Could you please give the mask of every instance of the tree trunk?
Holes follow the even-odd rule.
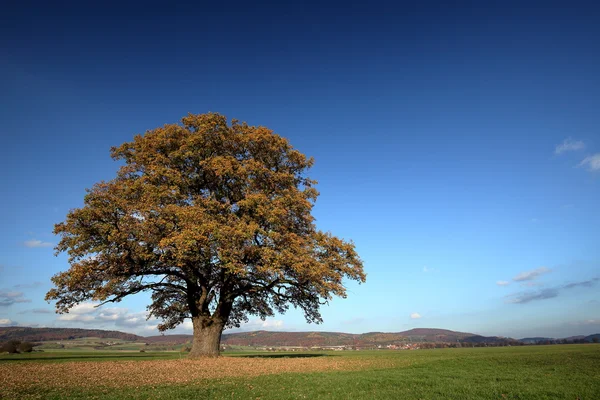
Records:
[[[189,355],[190,358],[213,357],[218,357],[220,353],[220,344],[222,332],[224,328],[224,322],[207,317],[197,317],[192,318],[193,328],[193,337],[192,348]]]

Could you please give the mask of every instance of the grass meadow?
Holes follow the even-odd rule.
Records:
[[[282,353],[236,352],[214,360],[188,360],[178,352],[79,351],[75,352],[62,351],[0,356],[0,398],[81,399],[95,398],[110,399],[409,399],[566,399],[600,400],[600,345],[581,345],[528,346],[516,347],[443,349],[407,351],[365,351]]]

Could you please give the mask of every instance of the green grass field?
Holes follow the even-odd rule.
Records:
[[[175,366],[172,374],[192,365],[201,369],[203,361],[192,364],[178,361],[179,353],[93,352],[50,352],[0,356],[0,381],[6,390],[0,391],[0,398],[78,398],[201,399],[486,399],[570,399],[593,400],[600,399],[600,345],[557,345],[492,348],[419,350],[415,351],[376,351],[309,353],[235,353],[218,361],[225,372],[210,379],[200,377],[182,384],[166,384],[159,382],[130,381],[117,387],[109,381],[83,387],[77,384],[57,383],[53,380],[47,383],[41,378],[28,384],[26,379],[18,385],[4,373],[19,366],[24,372],[30,367],[33,375],[40,366],[64,365],[74,369],[87,363],[86,368],[97,365],[99,374],[104,373],[102,366],[116,365],[124,360],[140,360],[126,364],[128,369],[138,369],[136,377],[155,373],[150,367],[168,363]],[[302,368],[333,361],[347,362],[350,367],[312,372],[296,372],[278,373],[280,367],[300,361]],[[250,371],[255,364],[262,372],[250,377],[236,375],[234,366],[229,374],[228,364],[247,365]]]

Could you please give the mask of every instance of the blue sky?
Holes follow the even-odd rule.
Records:
[[[43,299],[52,275],[68,268],[65,255],[53,255],[53,225],[63,220],[69,209],[81,206],[86,187],[113,177],[118,166],[109,157],[109,147],[131,140],[134,134],[179,120],[184,114],[214,111],[252,124],[270,127],[317,161],[309,176],[319,181],[320,196],[314,209],[318,227],[355,242],[368,274],[366,285],[349,285],[348,299],[336,299],[323,309],[324,325],[307,325],[297,310],[262,322],[254,320],[243,329],[318,330],[354,332],[399,331],[417,327],[445,328],[489,335],[521,336],[565,336],[600,332],[600,211],[600,39],[599,8],[591,3],[514,2],[468,4],[376,2],[321,5],[308,2],[295,4],[249,5],[229,3],[221,8],[155,7],[111,7],[24,5],[6,10],[0,29],[0,107],[3,156],[0,160],[3,186],[0,219],[0,325],[96,327],[153,335],[155,322],[143,319],[148,297],[140,294],[115,306],[93,309],[84,304],[66,317],[57,316]]]

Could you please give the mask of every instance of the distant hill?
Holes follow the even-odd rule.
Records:
[[[572,341],[577,340],[585,339],[587,337],[583,335],[579,335],[577,336],[572,336],[564,338],[564,340]]]
[[[591,343],[600,341],[600,334],[593,334],[586,336],[582,335],[572,336],[564,338],[558,338],[537,337],[523,338],[518,340],[522,342],[528,344],[540,344],[558,342],[558,341],[563,342],[563,341],[581,343]]]
[[[542,343],[548,341],[552,341],[556,340],[555,338],[541,337],[530,337],[526,338],[519,339],[519,341],[520,341],[527,344],[533,344]]]
[[[232,333],[225,333],[222,337],[222,343],[226,345],[249,346],[300,346],[304,347],[335,346],[371,346],[420,342],[453,342],[461,341],[478,342],[472,338],[484,338],[473,334],[439,329],[427,329],[422,328],[398,333],[372,332],[361,334],[354,334],[335,332],[297,332],[259,331]],[[188,342],[192,339],[192,335],[165,335],[145,338],[148,343],[161,343],[178,344]]]
[[[496,344],[510,344],[518,341],[510,338],[491,336],[483,336],[470,333],[440,329],[422,328],[417,328],[406,331],[393,333],[383,332],[371,332],[360,334],[333,332],[295,332],[261,331],[226,333],[222,335],[222,344],[229,345],[267,347],[288,346],[314,347],[333,346],[346,346],[369,347],[406,344],[407,343],[460,343],[469,345]],[[88,337],[109,338],[153,344],[166,344],[171,345],[187,343],[192,340],[192,335],[161,335],[145,337],[118,331],[111,331],[91,329],[59,328],[0,327],[0,342],[14,339],[33,342],[52,341],[61,341]],[[557,341],[557,339],[542,337],[531,337],[518,340],[526,344],[534,344]],[[585,336],[574,336],[566,339],[570,341],[587,342],[600,341],[600,334]]]
[[[587,342],[596,342],[596,343],[600,342],[600,333],[596,334],[589,335],[583,338],[584,341]]]
[[[507,338],[481,336],[470,333],[450,331],[441,329],[418,328],[396,333],[372,332],[361,334],[353,334],[333,332],[277,332],[261,331],[223,334],[222,344],[253,346],[301,346],[305,347],[322,346],[375,346],[392,344],[415,343],[427,342],[432,343],[454,343],[458,342],[465,343],[496,343]]]
[[[91,329],[63,328],[41,328],[19,327],[0,327],[0,341],[17,340],[33,342],[48,341],[55,341],[68,340],[88,337],[109,338],[131,341],[143,341],[145,338],[133,334],[116,331],[111,331]]]
[[[420,328],[396,333],[372,332],[361,334],[354,334],[335,332],[289,332],[259,331],[222,334],[222,343],[227,345],[256,346],[301,346],[305,347],[322,346],[372,346],[392,344],[423,342],[458,342],[479,343],[496,341],[495,337],[488,338],[468,333],[439,329]],[[66,328],[43,328],[9,327],[0,329],[0,341],[15,339],[27,341],[53,341],[74,339],[87,337],[112,338],[130,341],[142,341],[153,344],[180,344],[192,341],[192,335],[162,335],[143,337],[137,335],[115,331]]]
[[[507,340],[508,338],[493,336],[482,336],[471,333],[459,332],[441,329],[421,328],[416,328],[408,331],[400,332],[399,334],[407,337],[410,342],[438,342],[453,343],[457,342],[466,343],[495,343]]]

